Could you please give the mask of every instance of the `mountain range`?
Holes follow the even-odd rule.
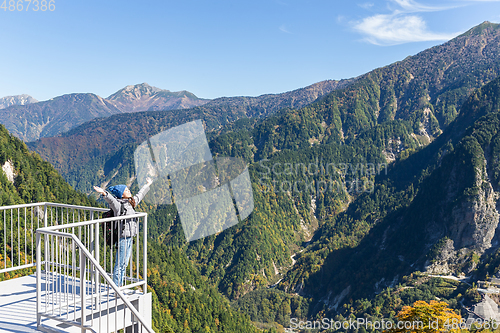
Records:
[[[42,137],[56,136],[77,126],[98,117],[107,117],[114,114],[152,110],[165,110],[189,108],[207,103],[209,100],[199,98],[187,91],[173,92],[150,86],[146,83],[128,86],[105,98],[89,93],[78,93],[59,96],[46,101],[39,102],[26,95],[10,97],[5,97],[4,108],[0,112],[0,123],[4,124],[11,133],[26,142],[33,141]]]
[[[109,100],[99,102],[117,113],[105,118],[95,118],[55,137],[45,137],[29,143],[28,147],[53,165],[73,187],[90,194],[92,185],[124,183],[136,190],[133,153],[136,146],[154,134],[195,119],[202,119],[213,155],[240,157],[248,161],[256,207],[248,219],[221,233],[186,244],[175,205],[142,205],[148,213],[149,234],[156,253],[174,253],[183,267],[175,267],[175,260],[164,265],[172,268],[178,276],[172,276],[165,270],[154,272],[154,286],[161,305],[173,313],[176,306],[166,296],[162,279],[179,282],[187,270],[232,301],[231,308],[250,316],[253,322],[286,326],[292,317],[307,319],[328,317],[340,320],[361,316],[372,320],[394,319],[395,313],[419,298],[428,301],[437,297],[459,312],[478,299],[477,281],[486,280],[500,271],[500,159],[500,25],[485,22],[450,41],[352,79],[340,81],[325,81],[288,93],[255,97],[220,98],[189,109],[123,113]],[[125,95],[140,100],[143,95],[130,87]],[[158,314],[155,322],[168,321],[171,316]],[[454,280],[444,280],[433,275],[454,276]],[[154,257],[155,264],[162,268],[161,257]],[[323,172],[326,166],[334,166],[331,173]],[[155,89],[147,89],[149,95],[156,94]],[[467,276],[469,284],[459,282]]]
[[[90,171],[108,178],[109,172],[114,173],[114,163],[105,162],[110,158],[109,154],[117,154],[116,148],[140,142],[165,129],[197,119],[203,119],[207,130],[216,131],[240,119],[264,118],[285,108],[301,107],[332,91],[350,84],[353,80],[346,80],[338,81],[328,80],[300,89],[286,93],[253,97],[237,97],[216,99],[204,105],[179,112],[175,110],[139,112],[128,114],[117,114],[108,118],[98,118],[83,124],[63,134],[59,137],[48,137],[29,143],[30,147],[35,150],[54,165],[65,177],[71,172],[75,177],[67,176],[75,188],[89,190],[89,184],[93,181],[86,176]],[[106,173],[101,171],[106,163]],[[125,164],[119,161],[120,166]]]
[[[335,89],[345,86],[354,80],[343,80],[339,81],[327,80],[312,85],[308,87],[281,94],[270,94],[257,97],[237,97],[219,98],[214,100],[202,99],[187,91],[173,92],[151,86],[146,83],[127,86],[106,98],[89,93],[81,93],[69,94],[53,98],[47,101],[39,102],[27,95],[6,97],[0,101],[4,107],[0,112],[0,123],[4,124],[11,133],[26,142],[34,141],[41,138],[58,136],[63,133],[95,118],[107,117],[115,114],[155,110],[161,111],[192,108],[210,103],[209,112],[214,110],[225,111],[229,109],[238,110],[248,116],[265,116],[277,110],[288,107],[301,107],[330,92]]]

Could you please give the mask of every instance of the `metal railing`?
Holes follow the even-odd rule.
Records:
[[[73,223],[101,217],[99,216],[108,209],[101,208],[53,203],[49,202],[36,203],[5,206],[0,206],[0,273],[5,273],[35,267],[35,233],[38,228]]]
[[[123,220],[123,216],[77,223],[70,225],[56,226],[38,229],[36,242],[37,256],[37,326],[41,329],[41,321],[43,317],[56,320],[67,324],[80,327],[82,331],[113,332],[129,327],[134,331],[141,332],[145,331],[153,333],[152,329],[129,299],[133,299],[135,294],[144,294],[147,290],[146,245],[146,237],[144,233],[142,249],[144,254],[143,269],[143,280],[139,276],[139,265],[137,265],[137,278],[126,278],[132,282],[120,288],[113,281],[111,277],[99,263],[99,244],[104,243],[99,241],[99,226],[108,221],[114,221]],[[127,218],[144,218],[144,231],[147,225],[147,215],[143,213],[128,215]],[[142,290],[125,296],[123,290],[142,285]],[[138,255],[141,246],[136,236],[136,241],[133,247]],[[96,249],[93,255],[85,245],[85,241]]]
[[[80,327],[82,331],[94,329],[96,322],[98,332],[103,332],[101,325],[109,332],[126,327],[153,332],[135,308],[130,302],[147,292],[147,213],[142,213],[112,218],[102,219],[102,214],[109,209],[46,202],[0,207],[0,273],[7,273],[23,269],[36,267],[37,275],[37,319],[39,325],[42,317],[53,319]],[[138,234],[130,240],[132,251],[122,287],[118,287],[113,281],[114,262],[120,255],[113,245],[108,245],[103,226],[107,222],[122,221],[133,219],[137,224]],[[124,297],[124,290],[130,295]],[[142,291],[132,289],[142,287]],[[123,313],[123,319],[117,317]],[[26,274],[31,273],[25,271],[20,272]]]

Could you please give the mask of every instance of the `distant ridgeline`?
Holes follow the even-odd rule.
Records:
[[[235,99],[181,111],[151,112],[117,115],[104,119],[96,119],[58,137],[42,139],[28,145],[55,166],[74,187],[89,192],[93,184],[126,183],[137,189],[134,177],[133,151],[139,143],[167,128],[199,118],[203,120],[209,134],[210,148],[214,155],[241,157],[250,163],[255,209],[247,220],[219,234],[186,244],[175,206],[145,204],[141,207],[149,211],[150,235],[159,244],[150,251],[176,253],[190,269],[199,268],[198,277],[232,300],[233,306],[246,312],[254,321],[287,326],[291,317],[303,318],[365,316],[372,318],[394,318],[396,311],[418,299],[446,299],[454,309],[477,300],[477,290],[457,282],[430,278],[426,274],[465,274],[481,280],[496,272],[500,256],[497,249],[500,242],[495,233],[500,215],[496,209],[500,186],[500,134],[500,26],[486,22],[450,41],[349,81],[315,102],[266,113],[258,103],[234,106]],[[173,263],[164,266],[159,262],[155,290],[161,285],[161,276],[171,269],[182,278],[189,275]],[[158,298],[165,310],[176,318],[187,315],[185,308],[181,309],[158,293]],[[184,283],[182,295],[195,290]],[[180,295],[178,291],[168,290],[169,295]]]
[[[46,101],[39,102],[27,95],[11,96],[0,99],[0,108],[5,108],[0,114],[0,122],[6,126],[10,133],[25,141],[33,141],[41,137],[56,136],[86,122],[98,117],[106,117],[116,114],[152,110],[165,110],[180,109],[198,106],[206,103],[210,100],[201,99],[186,91],[172,92],[154,87],[145,83],[126,87],[106,98],[90,93],[76,93],[55,97]]]

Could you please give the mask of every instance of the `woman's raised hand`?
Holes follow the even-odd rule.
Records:
[[[106,193],[101,187],[95,186],[93,187],[95,191],[102,195],[105,195]]]
[[[146,185],[148,185],[148,186],[152,184],[153,182],[153,180],[149,177],[147,177],[146,180]]]

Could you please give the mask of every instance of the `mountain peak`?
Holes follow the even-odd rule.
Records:
[[[13,105],[24,105],[33,103],[37,103],[38,101],[29,95],[25,94],[13,96],[8,96],[1,98],[0,99],[0,109],[3,109]]]
[[[151,92],[156,93],[154,92],[165,91],[169,91],[167,90],[162,89],[149,85],[148,83],[144,82],[144,83],[133,85],[129,85],[124,88],[125,91],[130,91],[135,90]]]
[[[122,89],[111,95],[106,99],[123,112],[133,112],[151,110],[182,109],[202,105],[208,102],[208,100],[202,99],[187,91],[172,92],[169,90],[162,89],[152,86],[145,82],[144,83],[133,85],[128,85]]]
[[[128,85],[124,88],[109,96],[108,99],[112,100],[114,99],[118,99],[122,96],[127,95],[132,98],[136,98],[140,99],[143,96],[150,96],[154,94],[162,91],[169,92],[168,90],[164,90],[150,85],[144,82],[144,83],[133,85]]]
[[[484,21],[484,22],[470,29],[466,32],[459,36],[467,36],[482,35],[486,33],[489,33],[495,30],[500,30],[500,24],[493,23],[488,21]]]

